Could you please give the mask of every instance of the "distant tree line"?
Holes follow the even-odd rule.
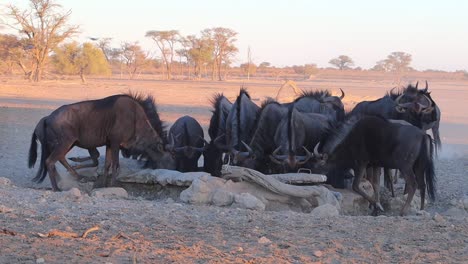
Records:
[[[0,34],[0,73],[11,74],[20,70],[30,81],[40,81],[46,69],[58,74],[79,75],[84,83],[87,75],[107,75],[117,72],[131,79],[135,78],[141,73],[155,68],[168,80],[173,79],[175,75],[186,76],[191,79],[211,78],[213,80],[225,80],[238,53],[236,42],[238,33],[230,28],[217,27],[204,29],[197,35],[182,36],[178,30],[148,30],[144,36],[151,39],[158,52],[155,56],[146,51],[136,42],[129,41],[121,43],[119,47],[113,47],[111,38],[90,38],[87,42],[81,43],[69,41],[79,33],[79,27],[68,23],[71,12],[64,9],[53,0],[29,0],[29,7],[23,10],[14,5],[7,5],[0,19],[0,27],[14,29],[18,34]],[[257,65],[252,61],[251,51],[249,46],[247,60],[239,66],[240,73],[248,78],[259,73],[272,72],[277,78],[289,68],[296,74],[305,79],[313,78],[320,70],[314,63],[281,68],[276,68],[268,62],[263,62]],[[391,72],[400,76],[405,72],[412,70],[411,66],[412,58],[411,54],[398,51],[388,55],[386,59],[378,61],[371,71]],[[331,66],[341,71],[352,70],[361,70],[360,66],[355,68],[353,59],[345,54],[329,60]]]

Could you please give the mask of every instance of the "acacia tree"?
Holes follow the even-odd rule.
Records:
[[[0,34],[0,63],[1,69],[0,69],[3,73],[10,74],[13,72],[13,66],[17,63],[21,66],[23,56],[25,53],[22,46],[21,40],[16,37],[18,36],[7,34]]]
[[[203,67],[213,62],[213,54],[214,46],[213,41],[205,36],[199,38],[194,35],[190,35],[186,37],[190,44],[188,52],[189,61],[193,63],[194,69],[194,75],[200,80]]]
[[[149,64],[148,58],[148,54],[144,52],[137,42],[133,43],[126,42],[121,45],[121,55],[123,62],[125,65],[128,73],[130,77],[130,79],[134,79],[137,73],[144,67]]]
[[[237,32],[231,29],[227,28],[219,27],[215,27],[217,28],[206,29],[202,31],[202,35],[206,38],[212,39],[213,43],[213,54],[214,62],[212,66],[212,79],[214,80],[216,72],[219,81],[223,80],[222,75],[222,67],[224,66],[226,71],[229,66],[234,56],[238,51],[237,47],[233,44],[236,40]]]
[[[392,53],[388,55],[386,59],[377,62],[373,69],[379,71],[385,71],[389,72],[402,73],[410,69],[409,65],[411,64],[412,58],[411,54],[410,54],[403,52],[392,52]]]
[[[30,4],[29,9],[22,10],[16,6],[10,4],[6,6],[6,17],[10,19],[6,24],[15,29],[29,40],[31,45],[31,54],[33,61],[32,69],[29,75],[29,79],[37,82],[41,80],[44,68],[49,57],[49,53],[58,46],[61,42],[77,33],[78,31],[78,26],[67,24],[68,19],[71,14],[71,10],[65,12],[61,10],[61,5],[57,4],[52,0],[29,0]]]
[[[340,55],[339,57],[331,59],[328,63],[336,67],[340,70],[348,69],[354,65],[354,63],[352,59],[348,56],[344,55]]]
[[[84,84],[86,82],[85,75],[98,74],[110,74],[111,72],[107,61],[101,49],[90,43],[85,43],[82,45],[77,42],[73,42],[71,43],[65,44],[55,49],[55,53],[52,57],[52,60],[56,67],[57,72],[64,74],[70,74],[72,75],[79,74],[82,81]]]
[[[147,31],[145,36],[151,38],[155,42],[161,53],[163,61],[166,67],[166,79],[172,79],[172,63],[174,58],[175,52],[175,46],[179,40],[179,32],[176,30],[163,31],[159,31],[151,30],[152,31]]]

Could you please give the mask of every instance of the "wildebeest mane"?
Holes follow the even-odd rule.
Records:
[[[302,93],[298,96],[300,97],[296,98],[294,102],[296,102],[303,98],[307,97],[317,99],[315,100],[321,101],[322,98],[331,96],[331,94],[329,90],[306,90],[308,91],[302,90]]]
[[[417,89],[417,87],[412,85],[413,84],[410,84],[406,87],[404,87],[400,89],[391,89],[391,90],[387,92],[385,96],[387,96],[394,100],[399,96],[405,93],[416,93],[421,92],[422,94],[422,91]],[[425,92],[424,94],[426,94]]]
[[[212,140],[213,140],[218,136],[217,133],[220,124],[218,122],[219,119],[222,111],[221,106],[222,99],[226,97],[221,93],[216,93],[210,100],[210,102],[213,108],[214,109],[210,111],[213,113],[212,117],[210,121],[208,132]]]
[[[166,127],[161,119],[160,119],[154,97],[151,95],[146,95],[146,96],[141,93],[134,93],[128,92],[130,93],[124,94],[130,97],[137,101],[143,109],[150,123],[153,128],[163,140],[163,144],[167,144],[167,136]]]

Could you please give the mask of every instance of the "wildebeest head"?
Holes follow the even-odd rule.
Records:
[[[291,105],[287,115],[281,120],[275,133],[274,140],[276,148],[270,156],[271,159],[274,163],[286,165],[291,169],[295,169],[299,166],[304,164],[312,157],[311,153],[307,149],[310,133],[311,132],[307,123],[308,121],[308,116],[312,113],[301,113],[293,106]]]
[[[433,102],[430,97],[428,90],[428,84],[426,80],[426,85],[425,89],[419,90],[417,89],[418,83],[414,87],[410,85],[401,92],[395,99],[396,107],[395,109],[400,113],[404,113],[408,112],[416,114],[426,114],[432,112],[434,109]],[[392,97],[396,96],[396,94],[391,92]]]
[[[251,99],[246,89],[241,88],[240,92],[235,102],[232,106],[231,110],[227,118],[226,129],[226,141],[230,151],[230,155],[236,155],[237,151],[241,151],[245,149],[241,141],[250,142],[253,133],[256,126],[256,122],[258,114],[260,109]]]

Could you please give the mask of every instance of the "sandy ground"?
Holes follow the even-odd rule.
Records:
[[[36,171],[27,168],[26,163],[31,134],[38,120],[61,105],[87,99],[101,98],[109,95],[128,91],[150,93],[155,96],[162,118],[169,124],[185,113],[196,118],[206,127],[210,116],[209,100],[214,93],[222,92],[231,99],[235,98],[240,86],[245,85],[257,103],[267,96],[274,97],[281,83],[263,81],[207,82],[136,80],[137,81],[91,79],[86,86],[76,81],[48,81],[38,84],[3,78],[0,82],[0,176],[10,179],[12,184],[0,183],[0,263],[32,263],[44,261],[48,263],[274,263],[309,263],[313,262],[334,263],[460,263],[468,259],[468,221],[462,200],[467,197],[468,143],[466,136],[468,125],[468,82],[430,81],[431,94],[442,110],[441,131],[444,149],[436,163],[439,186],[439,199],[427,209],[428,213],[403,217],[343,216],[317,220],[309,215],[289,212],[256,212],[247,210],[192,206],[170,201],[149,201],[133,198],[126,200],[99,199],[85,194],[75,196],[65,193],[52,193],[47,179],[41,186],[30,181]],[[381,97],[392,85],[387,82],[352,80],[314,80],[305,82],[297,82],[298,87],[304,89],[327,88],[338,94],[341,87],[346,93],[345,102],[349,108],[361,100]],[[39,237],[37,233],[47,234],[51,230],[80,233],[97,224],[101,229],[91,233],[87,238]],[[84,151],[74,150],[70,155],[85,155]]]

